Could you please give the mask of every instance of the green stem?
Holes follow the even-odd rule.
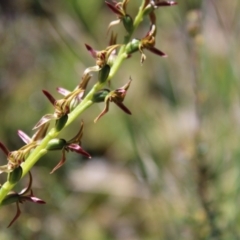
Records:
[[[24,177],[31,169],[41,157],[47,153],[46,149],[45,149],[47,145],[50,140],[57,137],[60,133],[53,127],[41,142],[39,146],[35,148],[28,158],[25,161],[22,165],[23,172],[22,177]],[[124,44],[120,49],[118,55],[111,68],[107,81],[109,81],[116,73],[124,60],[126,59],[127,55],[125,51],[126,44],[130,41],[135,30],[143,19],[143,6],[144,0],[134,21],[134,26],[132,32],[125,37]],[[97,82],[92,88],[87,95],[83,100],[68,116],[68,120],[63,129],[70,125],[77,117],[93,104],[92,98],[94,94],[103,88],[106,83],[101,83]],[[0,206],[1,208],[1,203],[6,196],[13,188],[16,184],[11,183],[7,181],[0,187]]]

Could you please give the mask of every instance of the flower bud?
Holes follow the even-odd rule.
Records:
[[[8,181],[13,184],[17,182],[21,179],[22,175],[22,167],[20,166],[16,168],[11,172],[9,173],[8,177]]]
[[[100,83],[104,83],[107,79],[111,68],[110,67],[107,63],[105,66],[104,64],[104,67],[100,70],[98,75],[98,79]]]
[[[131,33],[133,29],[133,21],[131,17],[132,16],[126,15],[122,18],[122,20],[123,24],[128,33]]]
[[[139,50],[139,46],[141,43],[141,41],[137,39],[133,39],[130,43],[127,44],[126,49],[127,54],[131,54]]]
[[[46,149],[50,151],[55,150],[61,150],[65,147],[67,143],[66,140],[62,139],[61,139],[55,138],[57,139],[51,139],[48,143]]]
[[[93,97],[92,101],[96,103],[98,102],[102,102],[104,101],[106,96],[109,94],[110,90],[108,89],[103,89],[99,91],[93,95]]]
[[[68,119],[68,115],[66,114],[64,115],[60,118],[56,120],[55,127],[57,131],[61,131],[62,129],[65,125]]]

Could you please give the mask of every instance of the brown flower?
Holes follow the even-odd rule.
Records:
[[[131,82],[131,78],[129,81],[129,82],[122,87],[108,93],[105,98],[105,107],[103,110],[94,121],[95,123],[104,115],[108,112],[109,108],[110,102],[113,102],[125,112],[125,113],[130,114],[131,114],[130,110],[123,104],[124,99],[126,95],[126,94]]]
[[[91,76],[90,74],[85,74],[82,79],[82,81],[76,89],[71,92],[67,90],[62,88],[58,88],[58,91],[65,96],[63,99],[57,100],[51,95],[48,91],[44,90],[43,91],[44,94],[52,104],[53,105],[55,110],[53,114],[48,114],[44,115],[34,127],[33,129],[36,129],[43,125],[52,120],[57,120],[62,118],[69,114],[81,101],[83,96],[89,80],[90,80]]]
[[[104,50],[98,51],[99,50],[94,50],[92,47],[87,44],[85,44],[86,47],[89,52],[92,56],[92,57],[96,59],[96,65],[92,67],[87,68],[84,72],[84,75],[88,74],[93,71],[99,71],[107,64],[111,66],[112,64],[112,60],[114,60],[115,59],[114,55],[116,54],[115,50],[120,46],[120,44],[116,44],[109,46]],[[114,37],[113,35],[113,40],[111,41],[114,41]],[[113,56],[113,59],[112,58]]]
[[[127,31],[127,32],[131,32],[133,28],[133,21],[131,16],[126,13],[126,8],[129,1],[130,0],[123,0],[122,2],[118,2],[114,1],[113,3],[110,3],[106,1],[105,2],[110,9],[116,14],[118,19],[114,21],[111,22],[108,27],[108,31],[113,26],[118,24],[122,21],[124,26]]]
[[[62,150],[62,157],[58,164],[56,165],[50,173],[53,173],[65,163],[66,159],[65,153],[69,151],[72,151],[85,156],[89,158],[91,158],[90,154],[85,151],[81,146],[81,140],[83,133],[83,122],[81,122],[80,130],[78,132],[73,138],[68,141],[67,141],[63,139],[54,139],[50,140],[48,144],[46,149],[49,151],[60,150]]]
[[[163,57],[167,57],[167,55],[160,50],[154,47],[155,46],[156,30],[156,25],[154,24],[152,24],[149,31],[144,38],[143,37],[140,41],[139,47],[138,45],[139,49],[139,50],[141,54],[141,63],[142,63],[146,60],[146,56],[143,51],[143,49],[146,49],[159,56]]]
[[[31,188],[32,186],[32,176],[30,172],[29,173],[29,181],[28,186],[18,193],[14,192],[8,194],[2,202],[1,205],[6,205],[14,203],[16,203],[17,211],[14,217],[7,227],[9,227],[17,220],[21,213],[21,211],[19,206],[20,202],[21,204],[27,201],[39,204],[45,204],[45,201],[33,195],[33,192]]]

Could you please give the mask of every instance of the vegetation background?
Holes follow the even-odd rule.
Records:
[[[240,239],[240,210],[239,206],[240,194],[240,150],[239,146],[240,130],[240,64],[240,2],[236,0],[179,0],[177,6],[157,9],[156,13],[158,18],[157,47],[168,54],[168,58],[161,58],[148,52],[146,62],[140,67],[140,54],[136,53],[123,64],[111,83],[113,87],[120,87],[131,77],[133,81],[125,101],[133,116],[127,116],[115,106],[111,106],[110,112],[94,125],[93,120],[103,108],[103,104],[96,104],[85,112],[78,121],[65,131],[64,136],[73,137],[81,119],[85,121],[83,148],[92,154],[92,160],[85,159],[76,154],[68,153],[66,164],[52,175],[48,174],[61,157],[59,152],[49,154],[39,161],[32,171],[34,179],[33,187],[35,195],[45,200],[48,205],[39,205],[28,203],[21,205],[22,214],[16,223],[8,230],[6,227],[15,214],[15,205],[10,205],[0,209],[0,239],[8,240],[13,239],[63,240],[68,239],[93,240],[198,240],[213,239],[234,240]],[[84,42],[96,49],[103,49],[107,46],[109,38],[106,34],[108,23],[117,17],[106,7],[104,1],[97,0],[49,0],[0,0],[0,139],[12,150],[20,148],[23,144],[17,135],[17,130],[20,129],[31,135],[31,129],[41,116],[54,110],[42,93],[42,89],[57,93],[55,89],[59,86],[72,90],[79,82],[85,68],[94,65],[94,60],[85,49]],[[145,35],[149,27],[148,21],[144,21],[134,37],[140,38]],[[129,2],[128,12],[133,15],[137,12],[140,1]],[[120,43],[124,32],[122,26],[118,26],[113,29],[118,32],[118,39]],[[0,153],[0,165],[5,164],[6,158]],[[2,184],[6,177],[3,173],[0,178]],[[26,185],[23,179],[21,188]]]

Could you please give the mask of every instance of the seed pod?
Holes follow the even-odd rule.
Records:
[[[68,119],[68,115],[66,114],[64,115],[59,119],[56,120],[55,127],[57,131],[61,131],[62,129],[65,125]]]
[[[47,150],[51,151],[56,150],[62,150],[65,146],[67,142],[65,141],[67,140],[61,139],[55,138],[57,139],[51,139],[48,143],[46,149]]]
[[[127,54],[131,54],[139,50],[139,46],[141,42],[141,41],[137,39],[133,39],[130,43],[127,44],[126,49]]]
[[[98,75],[98,79],[100,83],[104,83],[107,79],[111,68],[110,67],[107,63],[105,66],[104,64],[104,67],[100,70]]]
[[[128,33],[131,33],[133,29],[133,21],[131,17],[132,16],[126,15],[125,15],[122,20],[123,22],[123,24]]]
[[[104,102],[105,98],[108,94],[110,91],[109,89],[103,89],[99,91],[93,95],[93,97],[92,101],[97,103],[98,102]]]
[[[8,174],[8,181],[13,184],[17,182],[21,179],[22,175],[22,173],[23,171],[21,166],[18,167],[13,170],[13,171]]]

